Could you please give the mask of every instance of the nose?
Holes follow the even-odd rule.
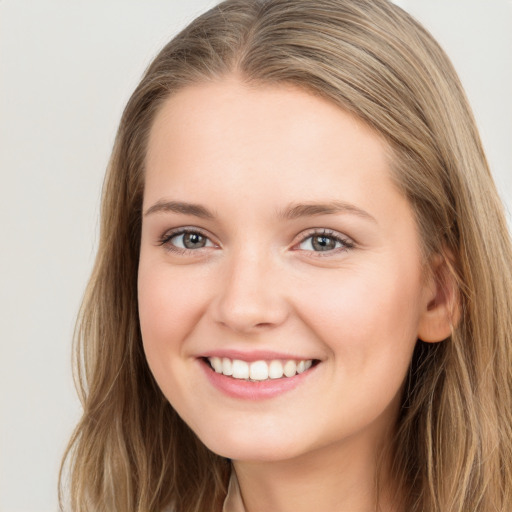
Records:
[[[264,255],[263,251],[247,250],[225,261],[223,270],[219,276],[219,291],[212,305],[214,321],[222,326],[238,333],[250,334],[281,325],[289,315],[290,308],[282,281],[283,271],[268,252]]]

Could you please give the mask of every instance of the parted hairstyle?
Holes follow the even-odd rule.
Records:
[[[430,345],[418,340],[405,385],[393,451],[393,470],[405,497],[404,510],[411,512],[503,512],[512,510],[512,246],[504,214],[466,97],[449,59],[428,32],[403,10],[386,0],[227,0],[196,19],[160,51],[145,73],[123,113],[103,189],[99,251],[78,320],[74,344],[76,381],[84,413],[70,440],[61,468],[59,497],[74,512],[159,512],[167,508],[181,512],[215,512],[221,510],[230,472],[230,462],[208,451],[175,412],[154,381],[144,356],[138,317],[137,280],[146,149],[153,120],[166,99],[188,85],[217,80],[233,73],[251,85],[289,83],[321,97],[360,118],[386,139],[392,156],[392,178],[413,207],[427,262],[432,255],[444,258],[457,288],[459,317],[448,340]]]

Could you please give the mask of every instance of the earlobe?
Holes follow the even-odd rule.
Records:
[[[448,259],[444,255],[436,254],[431,260],[429,274],[425,281],[425,299],[418,326],[418,338],[424,342],[433,343],[441,342],[450,336],[460,320],[460,308],[458,288],[452,265],[453,258]]]

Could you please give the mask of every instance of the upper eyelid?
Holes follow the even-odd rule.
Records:
[[[215,237],[212,237],[212,235],[206,231],[200,228],[191,226],[184,226],[180,227],[166,230],[158,239],[159,245],[162,245],[169,241],[174,237],[188,233],[197,233],[207,238],[216,245],[220,245],[215,241]]]
[[[337,231],[326,228],[312,228],[298,235],[299,238],[297,243],[302,242],[311,237],[317,235],[315,236],[323,235],[327,237],[331,237],[347,243],[356,244],[352,238]]]
[[[318,258],[333,258],[338,257],[342,254],[357,248],[356,242],[350,237],[339,232],[324,228],[309,230],[309,233],[303,233],[300,239],[293,244],[292,250],[301,252],[305,257],[317,259]],[[317,236],[323,236],[321,235],[332,238],[341,243],[342,247],[335,248],[324,251],[318,251],[305,249],[301,249],[300,245],[310,238]]]

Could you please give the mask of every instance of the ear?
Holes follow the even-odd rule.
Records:
[[[424,287],[424,299],[418,329],[418,338],[424,342],[433,343],[442,341],[449,337],[460,320],[460,306],[458,289],[452,265],[453,259],[451,254],[445,255],[435,254],[431,259]]]

